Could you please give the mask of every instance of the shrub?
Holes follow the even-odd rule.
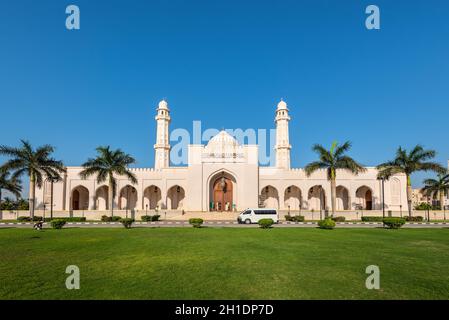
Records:
[[[261,228],[266,229],[271,228],[274,223],[273,219],[261,219],[261,221],[260,219],[258,223],[260,227]]]
[[[409,217],[411,216],[405,216],[405,220],[407,221],[416,222],[421,222],[425,219],[421,216],[415,216]]]
[[[32,220],[32,221],[36,222],[41,221],[43,221],[43,217],[41,216],[34,216]]]
[[[301,216],[297,215],[299,216],[294,216],[292,217],[292,221],[297,222],[303,222],[305,221],[305,217],[303,216]]]
[[[343,216],[338,216],[330,218],[335,222],[345,222],[345,219],[347,219]]]
[[[198,228],[200,228],[204,221],[202,220],[204,219],[198,218],[192,218],[190,219],[189,220],[189,224],[193,225],[193,227]]]
[[[153,215],[151,221],[159,221],[160,215]]]
[[[16,219],[20,222],[30,222],[31,220],[31,218],[26,216],[20,216]]]
[[[145,222],[149,222],[152,221],[152,216],[148,215],[144,215],[141,217],[141,221]]]
[[[110,217],[110,216],[103,215],[101,218],[101,221],[104,222],[117,222],[121,220],[122,218],[119,216],[114,216]]]
[[[390,217],[389,217],[384,219],[383,218],[383,222],[388,228],[393,229],[397,229],[401,227],[405,224],[405,220],[404,218]]]
[[[132,224],[134,221],[134,219],[130,218],[124,218],[120,220],[120,221],[126,229],[127,229],[131,228]]]
[[[297,216],[285,215],[285,219],[286,221],[297,222],[304,222],[305,218],[304,216]]]
[[[421,203],[415,206],[415,210],[431,210],[432,208],[433,207],[429,204],[424,202],[421,202]]]
[[[86,218],[84,217],[68,217],[66,218],[56,218],[59,220],[64,220],[66,222],[85,222],[86,220]],[[46,218],[45,221],[53,221],[50,218]]]
[[[62,219],[55,219],[51,221],[51,224],[52,228],[57,229],[62,229],[62,228],[66,223],[66,221]]]
[[[324,229],[334,229],[336,225],[335,221],[329,218],[325,218],[327,219],[321,220],[318,223],[319,228]]]
[[[383,221],[383,217],[377,216],[365,216],[361,217],[361,219],[363,222],[381,222]]]

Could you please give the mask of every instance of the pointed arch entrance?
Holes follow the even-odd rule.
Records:
[[[236,203],[236,180],[232,175],[225,171],[221,171],[213,176],[210,182],[210,196],[209,211],[233,211],[236,206],[235,201]]]

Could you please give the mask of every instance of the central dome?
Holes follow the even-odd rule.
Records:
[[[213,147],[220,147],[218,148],[225,147],[235,147],[239,145],[236,139],[233,137],[227,132],[223,130],[216,135],[212,138],[209,141],[207,145],[208,148]]]

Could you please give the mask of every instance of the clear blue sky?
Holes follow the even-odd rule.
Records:
[[[369,167],[390,159],[399,145],[409,148],[418,143],[438,151],[438,161],[445,164],[449,156],[449,1],[316,1],[240,1],[176,1],[112,1],[88,0],[58,1],[4,0],[0,12],[0,70],[1,144],[17,145],[20,139],[28,139],[35,145],[50,143],[57,148],[55,156],[69,165],[79,165],[93,154],[97,145],[119,147],[135,156],[140,167],[153,166],[153,145],[155,141],[155,109],[159,99],[168,98],[172,113],[172,128],[192,128],[192,120],[202,120],[203,128],[273,128],[274,107],[282,96],[288,102],[292,117],[290,134],[293,166],[300,167],[315,159],[310,147],[315,143],[330,145],[333,140],[353,142],[352,156]],[[79,5],[81,12],[81,31],[68,31],[65,27],[65,7],[70,4]],[[379,5],[381,12],[381,31],[368,31],[365,27],[365,7],[370,4]],[[414,176],[414,184],[418,186],[425,175]]]

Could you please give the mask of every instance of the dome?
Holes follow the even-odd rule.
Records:
[[[164,109],[168,110],[168,103],[164,100],[166,99],[162,100],[159,103],[158,108],[160,109]]]
[[[286,109],[287,109],[287,103],[285,101],[281,100],[278,104],[277,106],[277,110]]]
[[[209,141],[207,145],[208,148],[215,147],[221,148],[224,147],[233,147],[238,146],[238,143],[235,138],[231,136],[228,132],[227,132],[223,130],[216,135],[212,138]]]

